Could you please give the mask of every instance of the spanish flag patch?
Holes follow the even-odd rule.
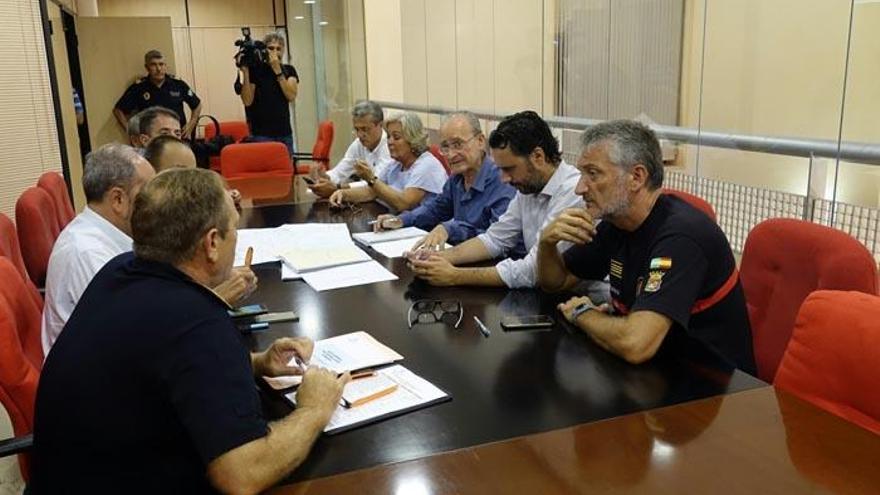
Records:
[[[665,257],[659,257],[651,259],[649,269],[652,270],[667,270],[672,268],[672,262],[671,258]]]

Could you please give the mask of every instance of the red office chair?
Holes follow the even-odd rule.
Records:
[[[231,136],[237,144],[250,135],[248,124],[244,121],[219,121],[220,134],[226,136]],[[206,141],[211,140],[216,134],[215,126],[212,123],[204,127],[204,136]],[[211,156],[209,159],[210,169],[217,171],[221,171],[220,156]]]
[[[74,218],[75,214],[73,206],[67,189],[67,185],[62,175],[56,172],[46,172],[40,176],[37,186],[47,192],[52,199],[56,214],[59,230],[63,230],[66,225]]]
[[[755,226],[749,234],[744,247],[740,276],[746,299],[753,337],[753,346],[759,377],[767,382],[772,381],[791,335],[798,309],[806,296],[818,289],[855,290],[875,295],[878,289],[877,268],[872,256],[861,243],[844,232],[809,222],[791,219],[769,219]]]
[[[815,291],[807,297],[799,311],[793,332],[775,377],[774,386],[790,392],[817,406],[880,435],[880,386],[874,366],[880,361],[880,325],[880,297],[859,292],[823,291]]]
[[[452,171],[445,156],[441,153],[438,145],[435,144],[430,146],[429,150],[434,156],[441,164],[446,172],[447,176],[451,176]]]
[[[14,225],[10,219],[4,214],[0,213],[0,256],[5,257],[15,266],[26,286],[28,291],[41,310],[43,305],[43,299],[36,287],[30,279],[25,266],[20,249],[17,233]]]
[[[329,167],[330,152],[334,136],[334,123],[328,119],[319,123],[316,140],[311,153],[294,153],[293,157],[295,168],[297,174],[308,174],[310,171],[311,162],[317,162],[322,165],[322,169],[326,171]]]
[[[36,331],[37,348],[39,349],[39,335],[41,323],[41,313],[28,295],[16,269],[8,259],[0,257],[0,400],[10,416],[14,433],[18,437],[32,433],[33,428],[34,410],[40,366],[35,366],[32,357],[27,355],[29,344],[27,340]],[[25,455],[20,455],[19,462],[23,478],[27,481],[28,469],[28,460]],[[40,350],[40,364],[43,358]]]
[[[708,215],[711,219],[717,223],[717,219],[715,211],[711,204],[704,199],[700,197],[687,192],[668,188],[664,188],[662,193],[672,196],[674,196],[686,202]]]
[[[221,152],[221,174],[227,178],[274,177],[290,177],[293,172],[287,147],[281,142],[260,142],[258,143],[250,143],[232,144],[224,147]]]
[[[19,244],[28,273],[32,281],[40,288],[44,285],[48,262],[55,240],[60,232],[51,197],[43,189],[36,187],[30,187],[24,191],[17,201],[15,213]]]

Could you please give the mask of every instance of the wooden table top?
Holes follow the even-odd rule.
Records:
[[[434,455],[415,460],[371,468],[276,488],[270,493],[291,495],[369,493],[386,494],[530,494],[607,494],[628,493],[675,494],[750,494],[836,493],[875,494],[880,490],[880,437],[825,412],[793,396],[769,386],[600,421]]]

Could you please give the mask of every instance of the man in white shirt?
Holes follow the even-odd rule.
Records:
[[[317,171],[319,177],[315,184],[309,186],[314,193],[321,197],[329,197],[337,189],[347,187],[347,181],[354,171],[355,162],[362,161],[369,165],[377,176],[381,173],[384,168],[394,161],[390,156],[387,143],[387,136],[383,128],[384,115],[381,106],[371,101],[361,101],[354,106],[351,111],[354,131],[357,137],[351,144],[342,159],[329,172]]]
[[[536,257],[538,240],[543,227],[565,209],[583,205],[582,199],[574,194],[573,188],[579,180],[579,171],[562,160],[558,144],[548,125],[534,111],[524,111],[504,118],[490,135],[489,142],[493,159],[504,180],[518,190],[507,210],[486,232],[451,249],[437,253],[419,252],[411,253],[410,262],[415,274],[433,285],[447,286],[460,285],[495,286],[513,288],[529,288],[537,286]],[[506,258],[494,266],[473,268],[456,266],[510,255],[520,242],[524,244],[527,255],[520,259]]]

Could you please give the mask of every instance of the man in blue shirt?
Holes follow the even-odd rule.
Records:
[[[454,175],[446,182],[441,193],[418,207],[399,216],[381,215],[375,225],[378,230],[394,229],[406,226],[415,226],[431,232],[417,242],[413,249],[439,249],[446,243],[457,244],[481,234],[505,212],[516,191],[513,187],[502,182],[499,171],[486,151],[486,138],[482,132],[478,118],[471,112],[461,111],[446,116],[440,128],[441,151],[446,157]]]

